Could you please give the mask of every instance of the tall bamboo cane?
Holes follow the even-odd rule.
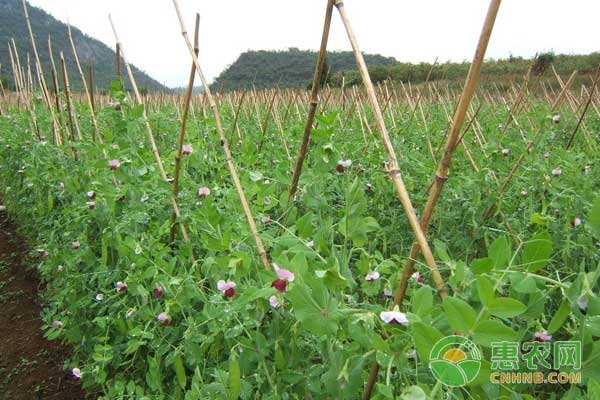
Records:
[[[407,215],[409,222],[424,255],[425,260],[431,271],[435,285],[439,292],[440,296],[445,297],[447,293],[443,279],[439,271],[430,248],[411,202],[407,189],[401,176],[397,158],[388,133],[365,62],[345,9],[343,0],[335,0],[335,5],[338,10],[345,27],[350,42],[352,46],[362,79],[370,102],[372,107],[374,116],[377,122],[383,145],[388,157],[388,172],[397,192],[400,201]]]
[[[293,175],[288,197],[289,200],[292,200],[296,193],[304,161],[306,157],[311,134],[318,104],[318,93],[326,57],[327,46],[333,10],[334,0],[328,0],[327,4],[320,49],[313,79],[311,94],[309,110],[300,148],[298,154]]]
[[[501,0],[491,0],[472,64],[468,73],[464,89],[454,116],[450,134],[448,137],[444,154],[438,166],[434,183],[431,188],[422,218],[419,226],[426,232],[432,215],[444,185],[447,180],[453,153],[459,141],[461,129],[480,76],[481,68],[499,8]],[[408,281],[413,272],[415,261],[419,253],[423,248],[418,242],[414,242],[398,288],[394,298],[394,304],[400,305],[405,295]],[[376,381],[379,368],[379,364],[375,362],[372,367],[369,379],[363,395],[363,399],[369,399]]]
[[[185,96],[183,113],[181,119],[180,132],[178,138],[176,155],[175,159],[174,178],[172,191],[174,199],[177,199],[179,192],[179,180],[183,147],[187,123],[190,106],[190,102],[192,97],[196,72],[195,64],[192,62],[191,70],[188,83],[188,87]],[[199,50],[199,31],[200,15],[196,14],[194,42],[194,51],[197,56]],[[171,219],[170,239],[169,242],[173,243],[175,239],[175,228],[177,215],[173,211]]]
[[[145,107],[142,107],[142,115],[147,132],[148,139],[151,145],[152,152],[159,170],[160,175],[165,182],[170,182],[167,175],[157,147],[147,114]],[[143,100],[138,89],[137,84],[129,63],[128,62],[111,16],[109,14],[109,19],[117,45],[120,50],[120,54],[123,60],[138,104],[144,106]],[[171,202],[173,210],[177,217],[180,218],[181,216],[180,210],[176,199],[171,197]],[[180,222],[179,226],[185,242],[189,242],[189,236],[186,228],[184,224]]]
[[[240,181],[237,172],[231,153],[228,142],[223,129],[219,112],[216,104],[201,68],[198,58],[195,53],[189,38],[177,0],[173,0],[174,5],[179,21],[182,32],[181,32],[196,67],[196,72],[202,83],[208,101],[214,117],[217,131],[219,135],[229,171],[240,200],[241,205],[244,211],[250,230],[255,242],[259,256],[263,265],[266,269],[270,268],[268,257],[261,239],[260,239],[257,228]]]
[[[95,110],[93,102],[83,70],[79,61],[78,53],[76,47],[73,37],[70,23],[67,24],[68,30],[68,35],[72,49],[77,68],[85,91],[86,98],[90,112],[93,127],[92,134],[92,142],[96,142],[96,138],[100,136]]]

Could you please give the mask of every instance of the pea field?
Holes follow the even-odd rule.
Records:
[[[2,88],[0,107],[0,203],[26,242],[28,263],[41,278],[45,338],[67,345],[71,353],[64,366],[66,378],[78,382],[91,397],[106,399],[600,399],[600,99],[597,73],[580,86],[552,73],[538,80],[528,75],[500,87],[477,84],[477,57],[463,90],[443,81],[418,84],[390,82],[333,88],[319,85],[321,57],[312,90],[280,89],[212,93],[207,85],[201,94],[140,93],[121,62],[107,93],[93,91],[85,73],[63,79],[59,62],[52,81],[13,63],[15,91]],[[564,384],[545,382],[497,383],[489,378],[497,368],[495,343],[554,343],[580,342],[581,362],[559,370],[578,375],[580,380]],[[467,338],[479,348],[482,360],[477,376],[463,385],[446,385],[431,371],[431,348],[449,334]],[[556,361],[550,356],[536,371],[558,371]],[[190,56],[191,88],[202,61]],[[84,80],[85,91],[69,90],[68,80]],[[528,370],[524,360],[510,372]]]

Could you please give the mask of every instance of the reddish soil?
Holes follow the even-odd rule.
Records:
[[[39,302],[38,291],[41,286],[35,272],[26,265],[27,250],[17,236],[14,225],[9,222],[5,213],[0,211],[0,400],[52,400],[78,400],[87,398],[80,386],[70,380],[63,368],[64,359],[68,357],[68,351],[58,342],[51,342],[46,340],[41,329],[43,323],[40,318],[42,308]]]

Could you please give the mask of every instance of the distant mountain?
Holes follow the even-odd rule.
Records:
[[[1,73],[5,85],[12,86],[13,80],[8,45],[9,41],[14,38],[22,67],[26,67],[28,53],[30,58],[32,74],[35,74],[34,55],[29,36],[21,0],[0,0],[0,62],[2,66]],[[42,10],[28,5],[28,10],[41,62],[43,66],[48,84],[50,84],[50,58],[48,50],[48,37],[52,37],[52,45],[54,53],[55,62],[59,62],[59,52],[63,51],[67,62],[70,81],[72,86],[75,90],[82,87],[73,56],[67,32],[67,25],[57,20]],[[93,65],[95,86],[100,89],[107,89],[115,76],[115,52],[101,42],[88,36],[73,26],[72,31],[77,48],[80,61],[85,72],[89,63]],[[170,90],[137,68],[132,66],[133,71],[140,90],[148,91]],[[123,66],[123,74],[127,73]]]
[[[317,59],[317,52],[291,48],[284,51],[248,51],[240,55],[238,59],[217,77],[212,86],[216,91],[228,91],[253,87],[259,88],[282,87],[305,87],[311,83]],[[327,59],[327,70],[332,74],[342,71],[357,69],[353,53],[349,51],[342,52],[328,52]],[[368,65],[390,66],[399,63],[395,58],[378,55],[365,54],[365,59]]]

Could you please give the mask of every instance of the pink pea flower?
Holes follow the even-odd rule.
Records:
[[[272,283],[272,285],[271,286],[277,289],[280,293],[284,293],[286,292],[287,282],[286,280],[280,279],[275,279]]]
[[[406,326],[410,323],[406,315],[399,311],[395,310],[393,311],[389,311],[381,312],[380,315],[381,320],[387,324],[397,324]]]
[[[75,241],[71,243],[71,248],[77,250],[75,249],[79,249],[81,246],[80,242],[76,241]]]
[[[80,369],[78,368],[73,368],[70,375],[72,380],[75,381],[75,382],[80,380],[82,376],[82,373]]]
[[[203,199],[211,194],[211,192],[209,188],[207,187],[203,187],[198,190],[198,195],[200,199]]]
[[[562,173],[562,169],[559,167],[552,169],[552,175],[555,176],[560,176]]]
[[[417,281],[417,283],[423,284],[425,281],[424,277],[417,271],[412,274],[411,277],[413,280]]]
[[[164,291],[162,287],[161,286],[157,286],[153,291],[153,295],[157,298],[162,298],[164,294]]]
[[[126,283],[120,281],[116,283],[116,287],[118,292],[126,292],[128,289],[128,287]]]
[[[170,326],[171,324],[171,320],[169,316],[166,312],[162,312],[155,318],[160,322],[161,322],[163,326]]]
[[[293,282],[295,278],[295,274],[290,271],[286,269],[280,268],[277,264],[273,263],[272,266],[276,273],[279,278],[288,282]]]
[[[376,271],[374,272],[369,273],[365,276],[365,280],[368,281],[374,281],[379,279],[380,277],[380,273]]]
[[[271,218],[267,215],[261,218],[261,222],[266,225],[267,223],[268,225],[271,221]]]
[[[344,172],[346,168],[348,168],[352,165],[352,161],[350,160],[339,160],[337,166],[336,165],[336,170],[338,173],[342,173]]]
[[[62,321],[58,320],[55,320],[53,323],[53,327],[58,330],[62,328],[63,326],[63,325]]]
[[[182,147],[182,154],[185,155],[189,155],[193,152],[193,148],[192,145],[188,144],[184,144]]]
[[[552,340],[552,335],[550,335],[546,330],[543,330],[535,332],[534,337],[535,335],[535,341],[542,342],[547,342]]]
[[[277,297],[277,296],[274,295],[270,297],[269,300],[270,305],[274,308],[278,308],[282,305]]]
[[[235,296],[236,295],[235,286],[236,288],[236,283],[232,281],[228,281],[220,280],[217,283],[217,289],[222,292],[225,297],[231,298]]]
[[[109,164],[110,169],[114,171],[115,170],[120,166],[120,161],[117,159],[113,159],[108,161],[108,166]]]

